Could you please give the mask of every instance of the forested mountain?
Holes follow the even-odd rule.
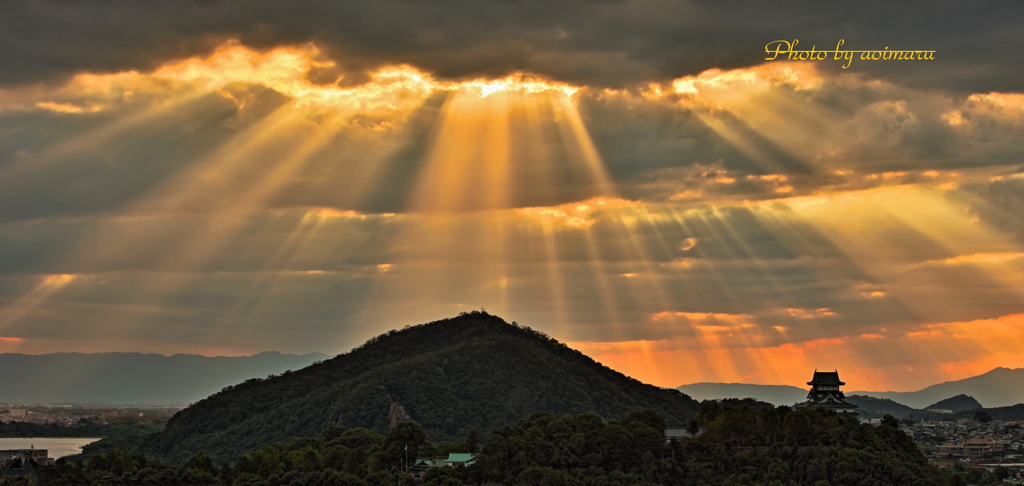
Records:
[[[495,429],[515,422],[540,410],[560,415],[591,412],[607,419],[618,419],[635,410],[650,409],[660,413],[670,425],[680,426],[695,417],[700,404],[683,393],[647,385],[608,368],[545,335],[480,311],[386,333],[347,353],[309,367],[264,380],[254,379],[228,388],[179,412],[169,421],[165,431],[147,438],[140,451],[156,457],[182,461],[202,449],[217,461],[232,460],[246,452],[296,437],[315,437],[332,424],[346,428],[363,427],[383,433],[398,420],[411,419],[422,425],[429,440],[464,439],[472,430],[484,437]]]
[[[982,404],[972,397],[964,394],[960,394],[940,401],[928,406],[924,407],[925,410],[932,409],[949,410],[955,413],[958,412],[983,408]]]
[[[211,357],[181,354],[167,356],[152,354],[111,352],[90,354],[76,353],[60,353],[37,355],[15,354],[0,354],[0,368],[8,379],[14,379],[16,384],[0,388],[0,401],[31,403],[162,404],[185,404],[199,400],[228,386],[251,378],[264,377],[291,369],[299,369],[328,356],[318,353],[299,355],[266,352],[246,357]]]
[[[897,418],[909,418],[909,414],[921,411],[892,400],[861,395],[854,395],[848,394],[844,396],[846,401],[859,407],[856,411],[860,413],[867,411],[884,415],[889,414]]]
[[[911,419],[940,420],[948,415],[916,409],[888,399],[859,395],[846,395],[846,401],[850,403],[858,406],[857,412],[860,417],[868,419],[877,418],[881,418],[885,415],[891,415],[898,419]]]

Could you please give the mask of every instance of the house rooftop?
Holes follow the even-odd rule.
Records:
[[[470,461],[474,459],[476,455],[469,453],[450,453],[447,460],[448,463],[462,463]]]

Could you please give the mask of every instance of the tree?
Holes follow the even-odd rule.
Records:
[[[416,457],[419,449],[427,438],[424,430],[418,423],[411,421],[404,421],[397,424],[388,434],[385,438],[382,452],[380,456],[381,463],[384,468],[403,465],[408,466],[406,459],[410,461]]]
[[[257,474],[266,477],[276,474],[279,475],[284,473],[284,467],[280,457],[280,453],[275,446],[269,446],[253,453],[253,460]]]
[[[212,474],[216,472],[216,468],[211,459],[204,451],[198,451],[193,456],[184,466],[188,469],[195,469],[201,471],[207,472]]]
[[[981,423],[985,423],[989,422],[993,420],[991,416],[988,412],[982,410],[978,410],[980,411],[975,412],[974,417],[975,420]]]
[[[465,445],[469,453],[474,453],[478,452],[478,448],[479,442],[477,432],[474,430],[470,431],[466,438]]]
[[[899,430],[899,422],[896,418],[889,414],[886,414],[881,420],[881,425],[887,425],[895,429]]]
[[[323,456],[320,451],[309,445],[304,448],[290,452],[287,456],[292,468],[305,472],[310,472],[317,471],[323,468]]]

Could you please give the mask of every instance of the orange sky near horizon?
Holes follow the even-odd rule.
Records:
[[[942,382],[960,380],[985,373],[997,367],[1024,368],[1024,313],[988,320],[928,325],[922,330],[898,336],[863,335],[783,344],[764,348],[729,348],[673,349],[672,343],[643,341],[611,343],[569,342],[569,346],[580,350],[602,364],[646,383],[667,387],[703,382],[787,385],[803,388],[815,370],[838,369],[848,391],[915,391]],[[889,351],[885,347],[929,357],[914,364],[892,363],[892,358],[878,355]],[[881,340],[889,341],[888,346],[879,346]]]

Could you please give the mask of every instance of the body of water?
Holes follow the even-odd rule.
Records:
[[[99,440],[99,438],[0,438],[0,450],[17,449],[26,449],[31,448],[48,450],[48,456],[54,459],[81,453],[81,448],[85,445]]]

